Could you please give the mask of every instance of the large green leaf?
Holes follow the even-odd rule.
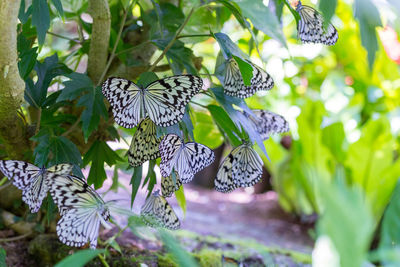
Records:
[[[0,246],[0,267],[7,267],[6,262],[6,253],[5,249]]]
[[[346,138],[344,128],[342,123],[341,122],[337,122],[330,125],[322,129],[322,143],[327,147],[338,162],[343,163],[346,157],[345,146],[346,142]]]
[[[180,246],[179,243],[171,234],[164,230],[160,228],[159,231],[160,237],[163,243],[167,249],[173,256],[179,267],[180,266],[190,267],[194,267],[198,266],[197,262],[193,259],[191,255]]]
[[[31,48],[31,41],[26,38],[23,34],[24,33],[20,33],[18,36],[17,45],[18,52],[20,60],[18,64],[19,71],[21,78],[25,80],[33,69],[36,63],[37,55],[37,47],[35,47]]]
[[[97,250],[88,249],[84,250],[78,251],[71,255],[65,258],[54,266],[57,267],[72,267],[70,266],[77,267],[83,267],[87,263],[93,259],[100,254],[106,252],[106,250]]]
[[[378,49],[378,45],[376,33],[376,27],[382,26],[379,12],[375,5],[369,0],[355,0],[354,5],[355,12],[354,16],[359,22],[360,31],[361,35],[361,40],[362,44],[367,51],[368,55],[368,60],[370,69],[372,69],[375,59],[375,54]]]
[[[62,163],[69,163],[79,165],[83,162],[82,161],[81,155],[78,149],[75,144],[66,138],[62,136],[56,136],[58,137],[53,137],[50,139],[49,146],[52,157],[50,161],[50,165],[52,165]]]
[[[64,12],[61,1],[59,0],[52,0],[53,5],[55,6],[57,10],[61,17],[65,16],[64,15]]]
[[[267,35],[270,36],[280,42],[283,46],[287,47],[285,36],[284,36],[281,25],[275,14],[272,13],[267,6],[265,6],[261,0],[234,0],[242,10],[242,14],[246,17],[249,18],[254,26],[255,27],[263,32]]]
[[[325,26],[328,25],[328,24],[335,13],[336,8],[337,4],[337,0],[320,0],[319,3],[319,10],[322,12],[324,19]]]
[[[220,146],[223,142],[223,137],[219,131],[212,118],[210,114],[206,111],[197,111],[193,113],[194,115],[194,140],[199,143],[206,145],[211,148],[214,149]]]
[[[32,0],[32,24],[36,27],[38,35],[38,39],[39,45],[43,45],[43,44],[45,40],[46,33],[50,26],[50,15],[48,5],[46,0]]]
[[[251,80],[253,76],[253,69],[251,65],[237,56],[233,56],[233,57],[238,64],[239,68],[243,81],[244,85],[249,86],[251,85]]]
[[[139,187],[141,183],[142,177],[142,166],[139,166],[134,168],[132,176],[130,181],[130,185],[132,185],[131,204],[131,208],[133,204],[137,194]]]
[[[184,192],[184,188],[183,186],[179,186],[181,187],[176,191],[174,193],[178,204],[181,208],[185,217],[186,214],[186,209],[187,205],[186,204],[186,200]],[[175,175],[174,171],[173,174],[174,175]]]
[[[218,106],[214,105],[208,105],[208,107],[207,107],[211,114],[215,122],[221,130],[223,134],[225,134],[229,139],[232,144],[232,145],[237,146],[241,144],[240,136],[241,134],[234,123],[233,122],[229,117],[225,110]]]
[[[117,153],[110,148],[106,142],[102,141],[95,141],[85,155],[83,161],[83,166],[88,165],[91,161],[91,166],[89,174],[87,181],[89,185],[93,184],[96,189],[100,188],[103,184],[107,177],[104,166],[106,162],[108,166],[112,166],[118,161],[122,160]]]

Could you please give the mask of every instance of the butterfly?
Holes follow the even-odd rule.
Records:
[[[176,171],[182,183],[187,183],[191,181],[196,173],[212,163],[215,158],[213,151],[205,145],[193,142],[184,143],[180,137],[174,134],[167,134],[162,140],[159,146],[161,158],[160,168],[161,174],[164,177],[170,176],[173,169]]]
[[[93,189],[82,179],[78,177],[70,175],[57,175],[47,181],[50,193],[55,203],[58,207],[60,212],[61,218],[58,222],[56,228],[58,237],[61,242],[69,246],[80,247],[89,242],[92,249],[95,249],[97,245],[97,238],[99,233],[100,223],[107,228],[110,228],[106,221],[110,219],[110,213],[107,205],[94,189]]]
[[[229,155],[224,159],[219,167],[214,183],[215,183],[215,189],[220,192],[226,193],[230,192],[239,187],[247,187],[251,186],[255,184],[261,179],[262,173],[262,169],[263,163],[261,158],[252,147],[251,143],[245,142],[243,144],[233,149]]]
[[[322,16],[318,11],[313,8],[309,6],[302,5],[301,1],[298,1],[298,6],[297,4],[296,11],[300,14],[300,19],[298,23],[298,36],[303,43],[321,43],[327,45],[333,45],[337,42],[338,38],[338,33],[335,27],[330,23],[325,29],[324,24],[324,20]]]
[[[133,136],[130,147],[128,153],[128,160],[131,165],[135,167],[139,166],[146,161],[155,159],[160,157],[159,146],[161,139],[157,137],[156,132],[156,125],[147,117],[139,123],[136,131]]]
[[[115,121],[120,125],[126,128],[133,128],[139,123],[141,119],[147,116],[158,126],[167,127],[177,123],[182,120],[185,112],[185,107],[193,96],[199,92],[203,84],[202,78],[191,75],[177,75],[155,81],[144,88],[139,87],[131,81],[125,79],[112,77],[107,79],[102,86],[102,91],[104,95],[108,100],[112,108]]]
[[[249,64],[250,64],[253,70],[252,77],[250,81],[251,85],[249,86],[245,85],[238,65],[234,58],[230,58],[226,64],[226,68],[224,82],[224,93],[227,95],[236,97],[241,98],[246,98],[252,96],[256,91],[265,90],[269,90],[273,88],[274,82],[270,75],[262,69],[256,65],[247,60],[244,60]]]
[[[263,140],[267,140],[272,133],[283,133],[289,131],[289,127],[288,123],[283,116],[277,114],[270,111],[264,110],[252,110],[253,115],[250,114],[244,111],[244,115],[249,118],[250,121],[254,126],[257,131],[260,135]]]
[[[0,169],[9,179],[13,179],[12,183],[18,188],[22,190],[22,200],[29,205],[30,210],[33,214],[39,210],[43,200],[47,195],[48,187],[45,181],[54,174],[69,174],[72,170],[73,166],[69,164],[58,164],[46,169],[45,167],[39,168],[32,164],[23,161],[11,160],[0,160]]]
[[[182,182],[177,173],[175,171],[175,182],[172,176],[174,175],[170,174],[172,175],[166,177],[162,177],[161,182],[161,190],[162,196],[167,197],[171,197],[172,194],[179,189],[182,184]]]
[[[148,197],[141,209],[141,216],[145,223],[151,226],[156,227],[164,227],[168,229],[175,230],[180,228],[180,222],[177,216],[173,210],[164,197],[159,194],[159,190],[156,190]]]

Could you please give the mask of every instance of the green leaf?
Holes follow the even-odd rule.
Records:
[[[92,82],[92,81],[86,74],[78,73],[75,72],[65,76],[71,79],[63,83],[65,87],[61,90],[61,95],[57,98],[57,102],[68,100],[72,101],[76,99],[86,92],[92,91],[94,86]]]
[[[32,6],[31,4],[25,13],[25,1],[27,0],[21,0],[18,16],[18,19],[23,23],[21,24],[26,24],[29,18],[32,13]]]
[[[319,179],[314,179],[321,193],[324,197],[320,199],[324,208],[321,217],[317,223],[318,235],[329,237],[340,256],[340,266],[347,267],[361,266],[366,258],[374,230],[374,221],[367,202],[366,202],[363,194],[359,187],[348,187],[343,176],[343,172],[338,172],[334,183],[327,182]]]
[[[93,259],[100,254],[106,252],[106,250],[102,249],[103,250],[99,250],[85,249],[87,250],[82,250],[78,251],[71,255],[65,258],[54,266],[57,267],[68,267],[72,266],[77,267],[83,267],[87,263]]]
[[[379,250],[390,249],[395,248],[399,248],[400,244],[400,200],[399,202],[400,196],[400,180],[398,180],[396,187],[392,195],[391,200],[384,214],[381,226],[380,235]]]
[[[45,40],[46,33],[50,26],[50,15],[48,5],[46,0],[32,0],[32,24],[36,27],[38,35],[38,41],[40,46],[42,46]]]
[[[110,167],[114,165],[118,161],[122,161],[118,154],[111,149],[106,142],[102,141],[95,141],[85,155],[83,159],[83,166],[88,165],[91,161],[91,166],[87,182],[89,185],[94,184],[95,189],[100,188],[103,184],[107,177],[104,166],[105,162]]]
[[[198,265],[191,255],[180,246],[178,241],[170,234],[166,231],[160,228],[159,231],[160,237],[163,243],[167,249],[173,256],[179,266],[192,267],[194,267],[199,266]]]
[[[137,84],[140,87],[144,88],[148,86],[151,83],[158,80],[159,79],[157,75],[153,72],[145,72],[141,74],[140,75],[138,79]]]
[[[331,19],[335,13],[336,8],[337,4],[337,0],[320,0],[319,3],[319,9],[321,12],[324,18],[324,26],[327,26],[330,22]]]
[[[241,144],[240,136],[240,132],[228,115],[225,110],[218,106],[214,105],[208,105],[207,107],[211,114],[213,119],[220,129],[222,133],[226,135],[229,139],[232,144],[232,145],[237,146]]]
[[[63,163],[69,163],[79,165],[83,162],[82,161],[81,155],[76,145],[66,138],[62,136],[58,136],[56,137],[52,137],[49,144],[50,150],[52,157],[50,161],[50,165],[53,165]]]
[[[244,54],[238,47],[235,43],[233,43],[229,36],[223,33],[216,33],[212,35],[214,36],[214,37],[217,41],[220,47],[225,59],[229,59],[233,56],[234,56],[242,58],[247,58]]]
[[[346,142],[346,138],[343,125],[341,122],[337,122],[330,125],[322,129],[322,143],[327,147],[338,162],[343,163],[346,157],[346,152],[344,148]]]
[[[64,12],[61,1],[59,0],[52,0],[53,4],[56,8],[61,17],[64,17]]]
[[[0,246],[0,267],[7,267],[6,262],[6,253],[5,249]]]
[[[178,204],[181,208],[185,217],[186,214],[186,200],[184,192],[184,188],[183,186],[179,186],[181,187],[176,191],[174,193]]]
[[[361,40],[363,47],[367,50],[368,56],[369,67],[372,71],[373,63],[374,65],[376,51],[378,50],[378,45],[376,33],[376,27],[382,26],[379,12],[374,4],[369,0],[355,0],[354,5],[355,15],[354,13],[355,18],[359,21],[359,25],[361,34]]]
[[[199,143],[203,144],[213,149],[219,147],[223,142],[223,137],[215,124],[212,119],[211,114],[206,111],[202,111],[198,110],[199,111],[193,112],[194,124],[194,128],[193,132],[194,136],[194,140]]]
[[[283,33],[281,25],[275,14],[272,13],[268,7],[264,5],[262,1],[246,0],[234,0],[241,9],[242,13],[245,17],[249,18],[254,26],[256,28],[280,42],[283,46],[287,47],[286,40]]]
[[[26,79],[34,67],[36,63],[37,53],[37,47],[31,48],[31,41],[26,38],[21,32],[18,36],[18,43],[17,41],[18,52],[20,60],[18,63],[19,72],[21,77],[24,81]]]
[[[137,166],[139,167],[135,167],[130,181],[130,185],[132,185],[131,203],[131,207],[132,207],[138,191],[142,178],[142,166]]]
[[[245,85],[250,86],[251,84],[251,80],[253,76],[253,69],[251,65],[240,58],[235,56],[233,56],[233,57],[238,64],[239,68],[244,84]]]
[[[148,183],[147,189],[148,191],[147,197],[149,197],[153,190],[155,185],[157,182],[156,178],[156,174],[154,170],[155,164],[156,166],[156,162],[155,160],[151,160],[149,163],[149,166],[147,175],[143,183],[142,188]]]
[[[104,103],[103,96],[100,85],[99,87],[93,88],[80,98],[77,104],[77,106],[85,107],[84,111],[83,111],[81,116],[82,124],[82,128],[84,135],[85,141],[86,143],[91,133],[98,128],[99,121],[101,115],[104,119],[108,119],[108,115],[106,107]]]

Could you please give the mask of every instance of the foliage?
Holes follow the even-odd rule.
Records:
[[[57,267],[77,266],[78,267],[85,266],[85,264],[100,254],[105,252],[105,250],[82,250],[80,251],[74,253],[74,254],[67,257],[55,265]]]
[[[129,1],[111,0],[109,4],[111,29],[110,36],[108,64],[104,68],[102,77],[119,76],[130,79],[143,86],[161,77],[174,74],[191,73],[207,77],[212,85],[193,99],[181,123],[164,129],[157,128],[159,133],[178,133],[187,140],[193,139],[212,148],[216,148],[225,142],[237,147],[244,138],[255,142],[271,175],[274,188],[279,195],[279,202],[286,211],[299,215],[317,213],[322,215],[318,225],[318,236],[329,236],[344,266],[356,266],[365,261],[372,235],[384,215],[378,260],[399,248],[388,247],[398,233],[391,232],[398,223],[399,215],[394,192],[400,171],[399,128],[394,125],[400,121],[400,104],[399,68],[385,53],[377,34],[377,27],[385,23],[399,31],[399,16],[388,14],[391,8],[400,9],[398,1],[390,0],[387,6],[376,7],[374,1],[355,0],[352,7],[347,1],[318,1],[326,22],[332,22],[339,30],[339,42],[332,47],[302,45],[295,40],[298,15],[288,2],[283,0],[271,0],[267,7],[260,1],[243,0],[181,1],[179,7],[168,1]],[[150,195],[156,183],[156,161],[151,161],[147,173],[141,168],[127,168],[126,148],[115,153],[109,141],[129,139],[135,130],[126,130],[114,124],[102,95],[99,81],[93,79],[86,71],[91,45],[93,21],[88,16],[88,1],[62,0],[22,0],[19,15],[18,39],[19,73],[25,84],[25,102],[21,106],[20,116],[24,119],[33,154],[27,149],[26,158],[38,165],[51,165],[64,162],[75,164],[75,173],[82,175],[80,169],[87,166],[90,170],[87,182],[100,189],[107,178],[105,164],[114,168],[114,174],[123,171],[131,174],[132,206],[140,186],[147,188]],[[233,56],[238,63],[245,83],[249,83],[251,75],[248,60],[265,67],[274,79],[276,86],[271,92],[258,94],[246,100],[237,99],[223,94],[224,60]],[[292,143],[290,149],[283,148],[275,138],[263,142],[257,132],[239,110],[249,111],[252,108],[265,108],[285,115],[289,120],[292,131]],[[184,212],[186,203],[182,189],[175,194]],[[172,251],[179,250],[165,235],[164,240]],[[118,175],[113,175],[114,190],[118,182]],[[350,235],[356,244],[344,242]],[[186,261],[178,251],[176,258]],[[6,154],[0,145],[0,155]],[[338,179],[338,169],[342,173]]]

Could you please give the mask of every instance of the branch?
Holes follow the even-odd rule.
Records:
[[[2,221],[6,227],[11,229],[17,233],[21,235],[30,234],[34,232],[34,228],[36,224],[32,222],[26,222],[22,220],[16,221],[17,216],[7,211],[3,210],[0,213],[0,217]]]
[[[107,0],[89,0],[88,13],[92,16],[93,20],[92,29],[91,39],[88,57],[88,75],[92,80],[95,83],[100,80],[102,73],[106,66],[107,60],[109,43],[111,22],[111,17],[108,2]]]
[[[189,13],[185,20],[177,31],[172,39],[165,48],[162,53],[151,66],[148,71],[149,72],[153,71],[156,66],[162,59],[168,51],[172,46],[177,39],[177,38],[184,28],[188,22],[194,11],[194,8],[192,8]]]
[[[4,141],[7,154],[11,158],[22,159],[24,154],[29,148],[29,142],[25,132],[25,126],[21,119],[17,116],[17,112],[24,97],[25,84],[19,75],[18,67],[17,42],[17,33],[18,13],[20,4],[20,0],[15,0],[11,1],[1,1],[0,8],[0,70],[0,136]]]

